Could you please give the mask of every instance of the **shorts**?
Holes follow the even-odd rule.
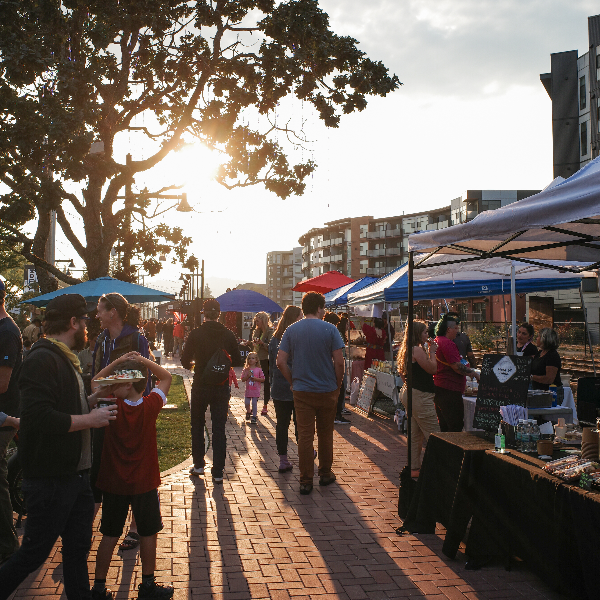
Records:
[[[133,495],[125,495],[103,492],[102,515],[100,530],[102,534],[111,537],[120,537],[123,531],[130,504],[136,521],[139,535],[145,537],[154,535],[163,529],[163,525],[161,517],[158,490],[154,489],[146,493]]]

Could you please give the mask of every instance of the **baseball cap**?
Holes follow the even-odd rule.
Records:
[[[76,317],[81,318],[87,315],[88,312],[92,311],[95,305],[87,303],[84,297],[79,294],[63,294],[52,299],[46,306],[45,320],[60,320],[64,319],[68,320],[72,317]]]
[[[204,313],[208,311],[213,311],[220,312],[220,306],[219,302],[215,299],[210,298],[204,301],[203,307],[203,311],[202,312]]]

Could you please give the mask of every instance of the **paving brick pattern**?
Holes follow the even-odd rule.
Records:
[[[392,421],[379,418],[368,419],[357,412],[350,416],[353,425],[336,425],[334,468],[338,482],[324,488],[317,485],[309,496],[299,496],[298,469],[279,475],[273,406],[257,425],[246,424],[243,391],[234,389],[227,428],[228,452],[224,484],[215,486],[209,475],[203,478],[189,477],[189,460],[164,475],[160,490],[164,529],[159,535],[157,580],[175,585],[175,599],[212,600],[308,600],[378,600],[409,597],[464,599],[562,598],[518,562],[509,573],[499,563],[474,572],[464,570],[464,555],[459,553],[456,560],[450,560],[441,553],[445,530],[439,528],[435,535],[397,536],[394,529],[401,523],[397,515],[397,488],[399,467],[406,462],[406,445]],[[48,561],[17,590],[15,598],[31,597],[60,598],[62,593],[60,541]],[[107,583],[120,599],[135,598],[141,577],[141,567],[137,550],[114,556]],[[190,374],[171,360],[172,371],[183,375],[189,392]],[[96,533],[89,559],[91,575],[100,534]],[[289,458],[297,465],[296,447],[292,433],[289,449]]]

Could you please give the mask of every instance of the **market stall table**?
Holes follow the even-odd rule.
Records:
[[[471,566],[478,566],[491,557],[502,557],[508,565],[513,555],[521,558],[550,585],[577,598],[598,598],[597,575],[600,568],[600,554],[597,549],[600,532],[600,494],[585,491],[566,483],[542,470],[543,462],[515,451],[502,455],[491,450],[491,444],[469,433],[433,433],[429,439],[415,492],[404,525],[407,530],[416,533],[434,533],[436,521],[445,526],[447,531],[443,547],[444,554],[454,559],[471,519],[466,551]]]

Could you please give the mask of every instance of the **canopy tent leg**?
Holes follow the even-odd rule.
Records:
[[[515,267],[514,263],[511,263],[511,320],[512,326],[511,331],[513,340],[512,349],[514,355],[516,355],[517,350],[516,329],[516,298]]]
[[[411,452],[412,430],[411,424],[412,416],[412,364],[413,346],[412,342],[413,336],[413,321],[414,317],[413,296],[414,258],[413,252],[409,252],[408,279],[408,302],[407,329],[406,333],[407,337],[406,351],[407,357],[406,361],[407,375],[407,404],[406,408],[407,416],[407,466],[410,470],[412,459]]]
[[[583,312],[585,325],[585,329],[587,333],[587,342],[589,345],[590,353],[594,372],[594,376],[597,376],[594,357],[593,349],[589,327],[587,317],[587,310],[585,306],[584,296],[583,295],[582,284],[580,284],[579,290],[580,296]]]

